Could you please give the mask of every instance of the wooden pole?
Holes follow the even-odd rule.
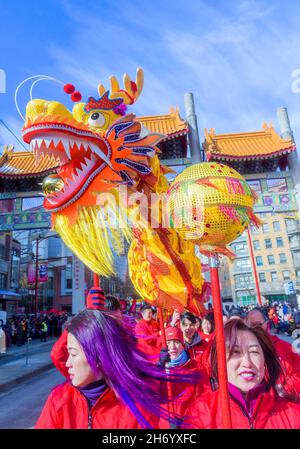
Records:
[[[226,353],[223,320],[222,303],[221,299],[219,278],[218,269],[219,264],[218,255],[212,254],[210,257],[210,263],[211,283],[213,304],[215,324],[216,342],[217,355],[219,388],[220,394],[223,423],[223,429],[231,429],[232,427],[230,408],[229,400],[227,372]]]
[[[165,334],[164,321],[162,309],[161,307],[157,307],[160,324],[162,343],[164,348],[167,348],[166,336]],[[167,404],[169,415],[169,416],[173,415],[173,417],[175,416],[174,411],[174,405],[172,401],[172,385],[170,381],[167,381],[167,391],[168,399],[170,399]],[[172,424],[170,422],[170,428],[174,428]],[[170,371],[166,370],[168,374],[169,372]]]
[[[36,241],[36,256],[35,275],[35,318],[37,318],[38,312],[38,269],[39,245],[39,238],[37,238]]]
[[[93,277],[94,287],[100,287],[100,281],[99,276],[95,273],[93,273]]]

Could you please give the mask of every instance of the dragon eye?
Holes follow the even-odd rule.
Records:
[[[105,123],[105,118],[102,113],[97,112],[95,112],[89,117],[88,122],[91,126],[98,126],[102,127]]]

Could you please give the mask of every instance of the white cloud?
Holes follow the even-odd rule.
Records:
[[[290,33],[290,40],[286,39],[281,28],[275,28],[273,22],[264,21],[264,29],[257,22],[247,21],[243,16],[241,21],[223,23],[220,29],[197,32],[180,33],[166,32],[165,37],[165,42],[173,56],[182,67],[181,71],[188,71],[190,81],[193,85],[197,108],[203,119],[199,126],[215,127],[218,132],[233,132],[260,128],[261,123],[269,117],[274,118],[276,114],[276,108],[282,103],[293,103],[290,90],[291,80],[291,72],[294,67],[293,53],[300,51],[300,38],[296,30]],[[269,15],[269,10],[264,13]]]

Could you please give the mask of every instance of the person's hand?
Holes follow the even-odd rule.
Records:
[[[180,313],[176,310],[174,310],[172,318],[170,324],[172,326],[176,326],[177,323],[180,319]]]

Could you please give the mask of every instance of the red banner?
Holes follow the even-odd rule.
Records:
[[[38,282],[40,283],[49,281],[48,280],[48,268],[47,263],[40,263],[38,266]],[[36,282],[36,264],[31,262],[28,266],[28,270],[27,274],[28,278],[28,284],[35,284]]]

